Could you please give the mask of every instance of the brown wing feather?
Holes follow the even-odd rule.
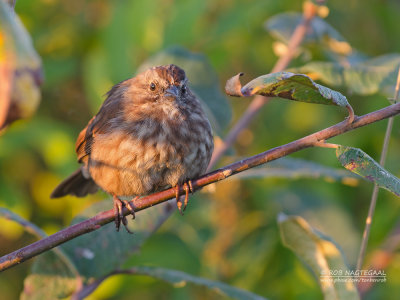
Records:
[[[89,121],[87,126],[79,133],[76,143],[76,150],[78,162],[82,162],[83,158],[90,155],[96,132],[97,133],[103,133],[107,131],[107,130],[111,130],[110,123],[114,118],[116,118],[121,110],[121,99],[126,86],[128,85],[128,80],[121,82],[114,86],[112,88],[107,94],[107,98],[102,105],[98,113]]]
[[[82,160],[85,156],[90,155],[91,151],[91,147],[93,142],[94,135],[94,131],[93,124],[97,116],[96,114],[90,121],[89,121],[87,126],[79,133],[76,143],[76,147],[75,149],[77,154],[78,162],[82,162]]]
[[[69,194],[74,195],[78,197],[83,197],[89,194],[97,192],[98,188],[94,181],[90,178],[85,178],[82,172],[82,169],[80,168],[73,173],[56,187],[50,196],[50,198],[57,198],[65,196]]]

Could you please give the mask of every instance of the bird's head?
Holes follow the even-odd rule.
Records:
[[[184,70],[173,64],[153,67],[139,74],[135,77],[131,79],[132,88],[130,90],[134,93],[133,98],[136,103],[156,103],[161,104],[163,103],[174,102],[178,104],[183,104],[189,100],[193,95],[188,86],[188,80],[184,71]]]

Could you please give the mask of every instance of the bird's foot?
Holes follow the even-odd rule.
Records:
[[[132,233],[127,226],[128,222],[126,216],[123,215],[123,207],[125,207],[129,210],[133,217],[134,220],[135,216],[135,212],[133,206],[128,201],[119,199],[115,194],[113,197],[114,212],[116,229],[118,232],[121,224],[121,221],[128,233]],[[140,197],[136,196],[132,201],[136,200],[136,199]]]
[[[192,194],[194,192],[191,180],[189,180],[182,185],[182,186],[185,191],[185,197],[183,201],[179,195],[180,190],[180,186],[179,184],[175,186],[176,200],[177,206],[181,215],[183,215],[183,213],[185,210],[187,206],[189,197],[189,190]]]

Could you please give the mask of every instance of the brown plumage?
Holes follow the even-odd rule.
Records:
[[[99,111],[79,134],[76,144],[76,152],[82,167],[61,183],[51,194],[52,198],[61,197],[69,194],[81,197],[97,191],[98,187],[114,196],[117,230],[121,221],[126,225],[126,219],[121,215],[123,205],[129,203],[118,198],[124,196],[134,197],[146,195],[170,187],[183,185],[188,192],[188,182],[204,173],[210,160],[213,149],[213,140],[211,127],[198,99],[189,89],[185,72],[175,65],[165,65],[151,68],[133,78],[124,81],[116,85],[107,93],[107,97]],[[184,206],[187,201],[186,196]]]

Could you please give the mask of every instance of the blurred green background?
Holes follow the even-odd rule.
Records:
[[[277,59],[272,47],[274,40],[263,27],[264,22],[278,13],[302,10],[302,2],[291,0],[214,1],[210,0],[144,1],[18,0],[16,11],[31,34],[35,46],[43,61],[45,77],[40,108],[33,119],[15,122],[0,138],[0,204],[28,219],[51,234],[68,225],[74,216],[95,202],[106,197],[101,193],[81,199],[69,197],[58,200],[48,199],[52,189],[66,176],[77,168],[74,146],[76,137],[104,100],[103,96],[113,84],[132,76],[143,61],[169,46],[180,45],[193,52],[205,54],[218,74],[221,91],[228,78],[241,71],[246,73],[243,82],[270,71]],[[272,299],[318,299],[322,297],[317,281],[296,256],[282,245],[276,221],[278,212],[303,216],[313,226],[332,238],[341,245],[350,265],[355,266],[373,185],[361,180],[356,187],[320,179],[254,179],[238,180],[233,177],[209,188],[192,200],[184,217],[176,213],[146,242],[139,255],[132,256],[131,263],[158,266],[185,271],[191,274],[225,282]],[[288,142],[341,121],[345,114],[334,107],[272,100],[240,136],[232,151],[220,161],[221,165]],[[370,57],[398,51],[400,47],[398,19],[400,3],[394,0],[340,0],[328,2],[329,14],[325,20],[338,30],[353,47]],[[188,299],[220,299],[218,295],[203,288],[190,285],[180,288],[146,277],[120,275],[105,281],[90,299]],[[368,253],[379,247],[399,219],[400,200],[388,192],[381,191],[373,223]],[[384,121],[335,138],[332,142],[360,148],[378,160],[386,125]],[[36,240],[15,223],[0,219],[0,255],[5,254]],[[32,260],[0,274],[1,299],[17,299],[21,291]],[[376,285],[367,295],[366,299],[391,299],[400,293],[400,255],[396,253],[387,271],[388,282]],[[349,94],[343,89],[358,116],[389,104],[385,97],[376,95],[365,97]],[[315,148],[302,151],[291,156],[311,160],[327,166],[340,167],[332,149]],[[398,119],[395,124],[386,166],[394,174],[400,177],[400,145]],[[239,118],[252,99],[229,98],[233,112],[232,125]],[[299,56],[290,66],[300,66],[307,61],[307,56]]]

